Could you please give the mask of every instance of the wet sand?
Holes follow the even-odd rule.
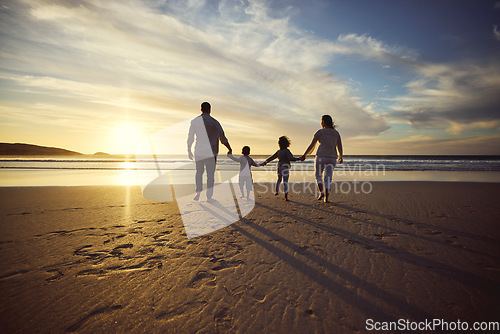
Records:
[[[6,333],[27,332],[58,332],[99,333],[122,332],[160,333],[229,332],[260,333],[366,333],[366,320],[383,321],[441,319],[448,321],[498,321],[500,293],[500,211],[498,204],[500,185],[495,183],[409,182],[375,182],[371,193],[335,193],[328,204],[317,201],[308,185],[296,185],[288,203],[273,195],[269,184],[256,185],[256,208],[239,222],[207,235],[191,239],[186,237],[180,213],[175,202],[154,202],[143,198],[139,187],[112,186],[90,187],[32,187],[0,188],[1,207],[0,240],[0,326]]]

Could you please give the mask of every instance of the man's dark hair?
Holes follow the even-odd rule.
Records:
[[[201,111],[204,112],[210,112],[211,108],[211,107],[210,103],[207,102],[203,102],[201,105]]]
[[[242,149],[242,154],[245,155],[249,155],[250,153],[250,147],[248,146],[244,146]]]

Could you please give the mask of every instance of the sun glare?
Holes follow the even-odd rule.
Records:
[[[135,146],[139,143],[143,136],[140,130],[134,124],[130,123],[121,123],[116,126],[113,131],[113,135],[115,143],[114,147],[115,146],[118,151],[117,153],[126,153],[131,154],[135,152]]]

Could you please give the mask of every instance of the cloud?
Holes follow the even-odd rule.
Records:
[[[500,134],[493,134],[491,135],[472,135],[460,137],[439,137],[428,135],[412,135],[405,138],[394,140],[378,140],[374,137],[368,138],[362,137],[356,138],[352,138],[349,143],[351,151],[357,152],[354,154],[364,154],[364,152],[377,152],[378,154],[387,155],[393,154],[406,155],[410,152],[413,154],[432,155],[462,155],[466,154],[483,155],[496,155],[500,154],[500,147],[498,143],[500,140]]]
[[[386,114],[387,118],[397,122],[408,122],[417,127],[448,128],[450,133],[459,134],[470,124],[498,124],[500,101],[500,65],[495,63],[491,64],[427,64],[423,63],[414,67],[418,77],[407,84],[408,95],[387,99],[393,102],[391,111]]]
[[[483,129],[500,129],[500,120],[493,120],[489,121],[478,121],[467,123],[467,124],[450,121],[449,124],[447,131],[452,134],[457,135],[461,134],[464,130]]]
[[[498,26],[496,25],[494,25],[493,32],[494,35],[497,40],[500,41],[500,31],[498,30]]]
[[[338,42],[332,48],[333,54],[338,54],[357,55],[369,60],[383,62],[409,64],[413,64],[418,55],[415,51],[407,48],[386,45],[386,44],[365,34],[364,35],[352,34],[347,34],[338,36]]]
[[[87,110],[67,107],[68,113],[79,113],[92,117],[96,109],[111,121],[122,111],[139,121],[147,122],[156,119],[154,124],[173,122],[196,115],[203,100],[211,100],[215,114],[235,133],[240,132],[250,134],[249,123],[265,138],[274,138],[278,133],[301,131],[301,140],[307,140],[317,127],[322,114],[331,113],[345,136],[380,133],[388,128],[387,122],[364,107],[346,84],[325,70],[332,58],[338,55],[352,54],[383,59],[409,57],[401,50],[392,49],[368,36],[346,35],[335,41],[321,39],[292,25],[288,17],[271,13],[265,1],[251,0],[246,3],[223,0],[219,2],[191,1],[146,2],[142,1],[54,1],[26,0],[1,11],[3,38],[0,70],[3,78],[19,94],[26,88],[33,94],[43,95],[54,105],[75,101],[96,106]]]
[[[0,53],[0,75],[3,110],[0,115],[9,124],[26,122],[27,117],[39,125],[58,127],[70,123],[73,128],[108,128],[124,117],[135,122],[147,133],[197,115],[201,101],[207,100],[212,103],[214,116],[222,122],[232,142],[234,137],[238,146],[250,140],[258,147],[266,147],[280,135],[290,135],[295,144],[307,144],[318,127],[321,114],[332,114],[343,137],[376,136],[390,128],[388,122],[412,123],[415,127],[441,128],[456,136],[469,128],[494,129],[499,126],[500,66],[498,62],[480,63],[472,61],[452,64],[425,63],[414,50],[389,44],[365,34],[345,33],[330,41],[294,26],[293,15],[297,15],[299,9],[291,7],[281,11],[273,10],[269,3],[261,0],[237,1],[170,0],[166,1],[63,1],[23,0],[0,8],[0,27],[2,34]],[[366,62],[380,63],[387,72],[395,73],[400,69],[414,76],[405,84],[406,94],[383,101],[362,101],[359,90],[352,90],[352,82],[342,80],[328,69],[333,63],[346,58]],[[391,84],[391,92],[396,90],[396,85]]]

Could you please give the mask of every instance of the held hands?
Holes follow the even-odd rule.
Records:
[[[267,162],[263,162],[258,165],[260,166],[264,166],[268,163]]]
[[[305,154],[304,156],[303,154],[300,158],[300,161],[304,161],[306,158]]]

